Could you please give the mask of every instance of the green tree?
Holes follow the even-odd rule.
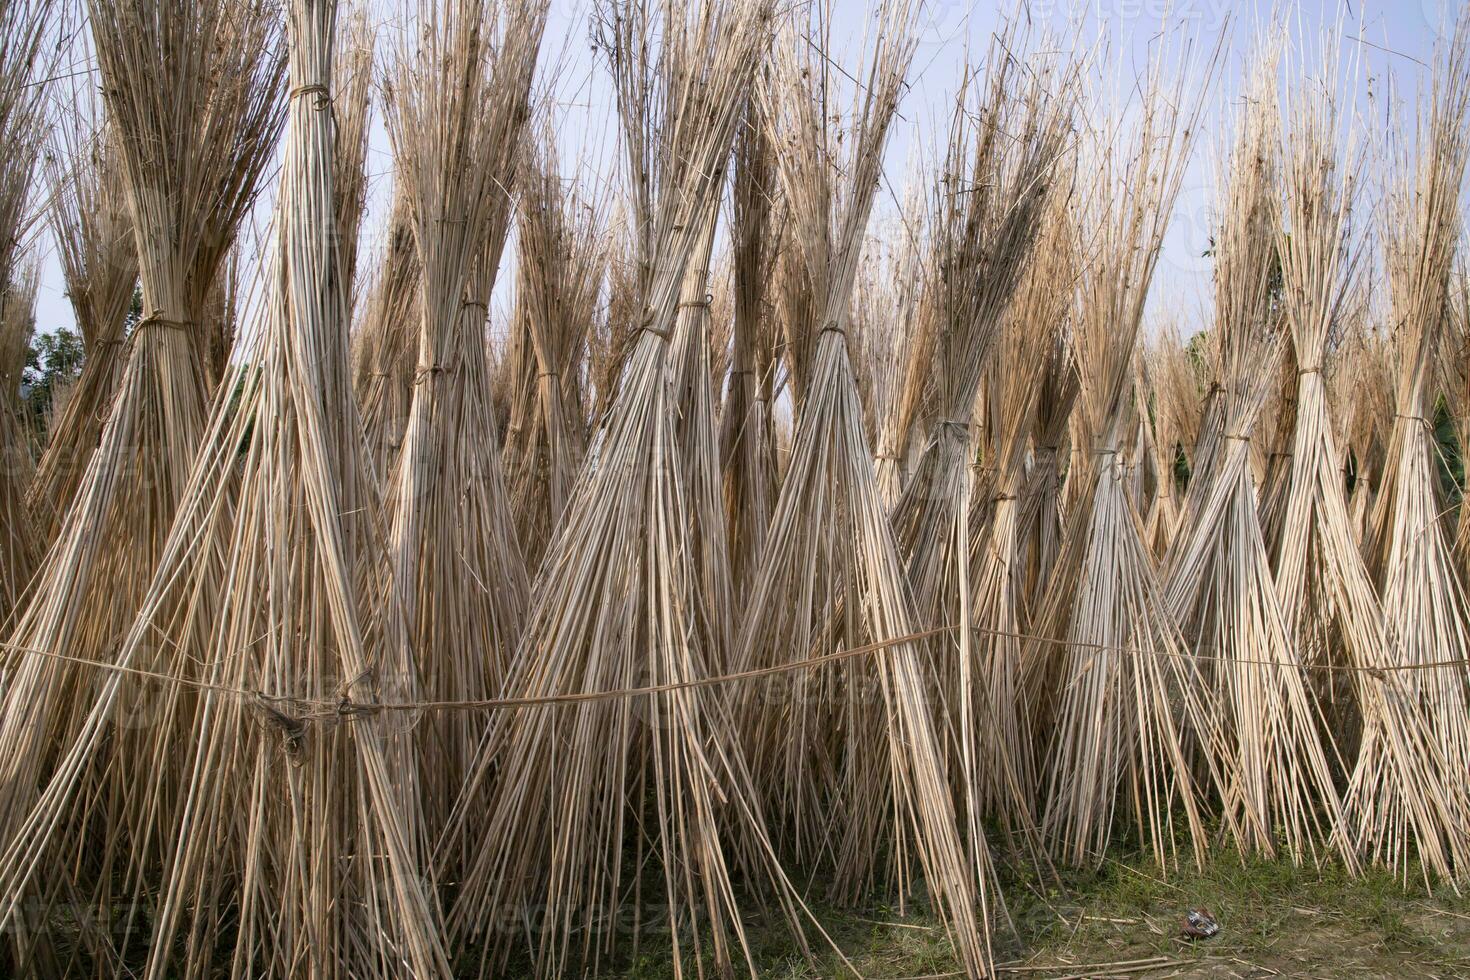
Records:
[[[25,369],[22,378],[26,409],[31,423],[39,431],[43,425],[56,392],[63,386],[74,382],[79,375],[84,357],[84,345],[76,331],[66,328],[61,328],[53,332],[34,335],[29,347]]]

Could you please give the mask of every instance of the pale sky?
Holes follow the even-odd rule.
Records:
[[[1188,330],[1197,326],[1209,305],[1209,263],[1201,254],[1207,246],[1216,147],[1222,146],[1230,106],[1258,31],[1272,7],[1211,0],[1033,0],[1026,8],[1033,21],[1051,26],[1063,39],[1092,43],[1106,37],[1100,68],[1116,80],[1138,76],[1154,43],[1178,51],[1189,38],[1198,50],[1225,39],[1223,68],[1206,100],[1205,127],[1184,182],[1154,284],[1153,305],[1178,312]],[[1407,0],[1401,4],[1376,0],[1300,0],[1281,6],[1298,34],[1314,46],[1324,31],[1342,37],[1344,63],[1357,59],[1354,105],[1364,118],[1381,121],[1389,88],[1408,100],[1442,30],[1466,0]],[[968,49],[978,59],[1010,5],[979,0],[930,0],[922,16],[922,31],[905,98],[888,149],[885,185],[874,224],[893,219],[906,177],[917,159],[933,156],[935,145],[943,140],[949,105]],[[616,164],[617,134],[610,86],[588,43],[588,0],[554,0],[542,60],[542,87],[556,100],[565,170],[581,159],[581,176],[594,182]],[[40,232],[31,245],[42,269],[37,315],[38,330],[74,324],[48,230]],[[371,179],[370,213],[363,232],[364,263],[371,263],[390,184],[391,156],[380,122],[375,128],[367,164]],[[868,6],[857,0],[831,0],[837,12],[833,59],[850,65],[861,41]],[[372,0],[380,20],[380,58],[391,51],[392,13],[400,0]],[[1314,71],[1314,57],[1307,53],[1292,56],[1287,71]],[[257,230],[269,218],[269,187],[257,213]],[[505,283],[513,254],[508,252],[500,282]],[[68,71],[88,67],[84,55]],[[1364,129],[1371,141],[1377,126]]]

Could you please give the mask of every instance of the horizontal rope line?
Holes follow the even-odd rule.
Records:
[[[323,714],[302,718],[335,717],[391,711],[489,710],[582,703],[635,697],[701,688],[754,679],[823,666],[957,631],[958,626],[946,625],[794,662],[740,672],[652,686],[534,697],[444,701],[362,703],[278,695],[185,678],[128,666],[94,661],[0,641],[0,649],[18,653],[27,653],[87,667],[240,698],[326,710]],[[975,634],[1077,649],[1301,670],[1367,674],[1371,675],[1470,666],[1470,659],[1454,659],[1412,664],[1370,666],[1335,664],[1311,665],[1213,655],[1066,640],[972,626]]]

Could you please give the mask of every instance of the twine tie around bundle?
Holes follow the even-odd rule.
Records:
[[[316,101],[312,108],[318,111],[326,110],[332,108],[332,97],[327,85],[319,83],[312,83],[298,86],[290,91],[288,98],[293,100],[297,97],[311,95],[316,96]]]

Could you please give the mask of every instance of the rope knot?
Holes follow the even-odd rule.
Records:
[[[187,332],[194,324],[190,321],[166,317],[162,312],[156,311],[144,317],[140,320],[134,332],[140,332],[146,328],[156,327]]]
[[[349,696],[344,695],[339,700],[336,707],[336,713],[339,720],[347,721],[360,716],[368,716],[377,715],[380,711],[380,706],[353,702]]]
[[[332,99],[330,91],[327,85],[319,83],[310,83],[293,88],[290,92],[288,98],[292,99],[306,95],[316,95],[316,101],[312,108],[319,111],[330,108],[332,104]]]
[[[306,746],[307,732],[305,721],[279,710],[270,703],[272,699],[263,693],[255,692],[255,705],[269,725],[281,734],[283,747],[288,757],[294,764],[299,765],[304,761],[302,757]]]
[[[667,341],[670,335],[668,331],[659,329],[654,325],[655,319],[655,311],[651,308],[645,307],[639,327],[636,332],[646,332],[654,335],[662,340]]]

